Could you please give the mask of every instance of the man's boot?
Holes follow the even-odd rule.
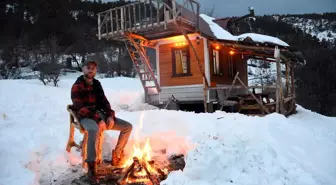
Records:
[[[111,165],[114,166],[118,166],[122,165],[122,164],[124,157],[123,151],[121,151],[120,157],[117,157],[116,152],[115,154],[115,150],[112,150],[112,156]]]
[[[99,180],[96,175],[96,166],[95,162],[88,162],[88,174],[87,172],[88,179],[91,185],[99,185]]]

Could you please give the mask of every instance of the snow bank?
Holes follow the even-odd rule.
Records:
[[[219,39],[232,41],[236,41],[241,40],[247,37],[250,37],[253,41],[261,43],[273,43],[279,45],[288,47],[289,45],[285,42],[277,38],[271,36],[253,33],[247,33],[237,36],[235,36],[230,33],[214,22],[213,21],[215,18],[208,16],[204,14],[200,14],[200,17],[209,24],[211,30],[215,36]]]
[[[114,78],[110,79],[100,79],[113,108],[117,111],[117,116],[132,123],[134,128],[126,151],[130,151],[135,138],[143,141],[149,136],[154,151],[166,149],[168,154],[179,153],[186,154],[186,167],[184,171],[173,172],[162,184],[169,185],[200,184],[204,185],[225,184],[236,185],[247,184],[270,185],[268,184],[311,185],[323,184],[332,185],[336,179],[336,123],[336,118],[330,118],[311,112],[299,106],[298,114],[287,118],[277,114],[272,114],[262,118],[222,112],[218,112],[211,114],[197,114],[190,112],[160,110],[143,103],[142,87],[139,80],[124,78]],[[70,88],[75,79],[63,79],[58,87],[44,86],[36,80],[0,80],[0,126],[0,162],[2,166],[0,173],[0,185],[29,185],[36,184],[47,185],[70,184],[71,180],[82,175],[79,153],[74,150],[71,155],[66,154],[65,147],[69,132],[68,114],[65,108],[70,102]],[[114,131],[106,131],[104,143],[104,157],[109,158],[119,133]],[[81,141],[81,135],[76,131],[74,140]],[[141,132],[137,132],[141,121],[143,124]]]

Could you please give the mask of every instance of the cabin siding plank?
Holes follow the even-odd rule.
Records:
[[[182,101],[188,101],[203,100],[203,87],[201,83],[199,86],[191,87],[181,87],[171,88],[167,89],[163,88],[160,94],[160,101],[162,102],[166,102],[173,95],[177,100]]]
[[[181,102],[194,101],[202,101],[203,99],[203,84],[197,84],[199,85],[187,86],[171,86],[167,88],[162,88],[160,94],[161,95],[149,95],[150,101],[157,103],[155,104],[166,103],[172,96],[172,95]]]

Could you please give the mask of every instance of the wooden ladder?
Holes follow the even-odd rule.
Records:
[[[150,63],[149,59],[144,48],[145,47],[141,45],[141,42],[145,41],[145,39],[135,35],[128,33],[125,32],[124,34],[126,38],[125,43],[127,49],[135,67],[141,81],[144,89],[145,91],[145,98],[149,94],[153,95],[154,94],[158,94],[161,90],[156,77],[155,76],[151,66]]]

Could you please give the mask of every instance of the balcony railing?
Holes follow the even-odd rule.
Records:
[[[141,31],[152,30],[158,27],[162,27],[166,28],[168,24],[177,20],[181,20],[186,22],[198,29],[199,9],[199,3],[194,0],[180,0],[184,2],[181,4],[177,3],[176,0],[138,0],[137,2],[107,10],[98,14],[98,38],[111,38],[119,36],[126,31],[132,32],[137,31]],[[182,12],[188,10],[189,14],[188,18],[184,17]],[[193,16],[190,16],[190,12],[192,12]]]

